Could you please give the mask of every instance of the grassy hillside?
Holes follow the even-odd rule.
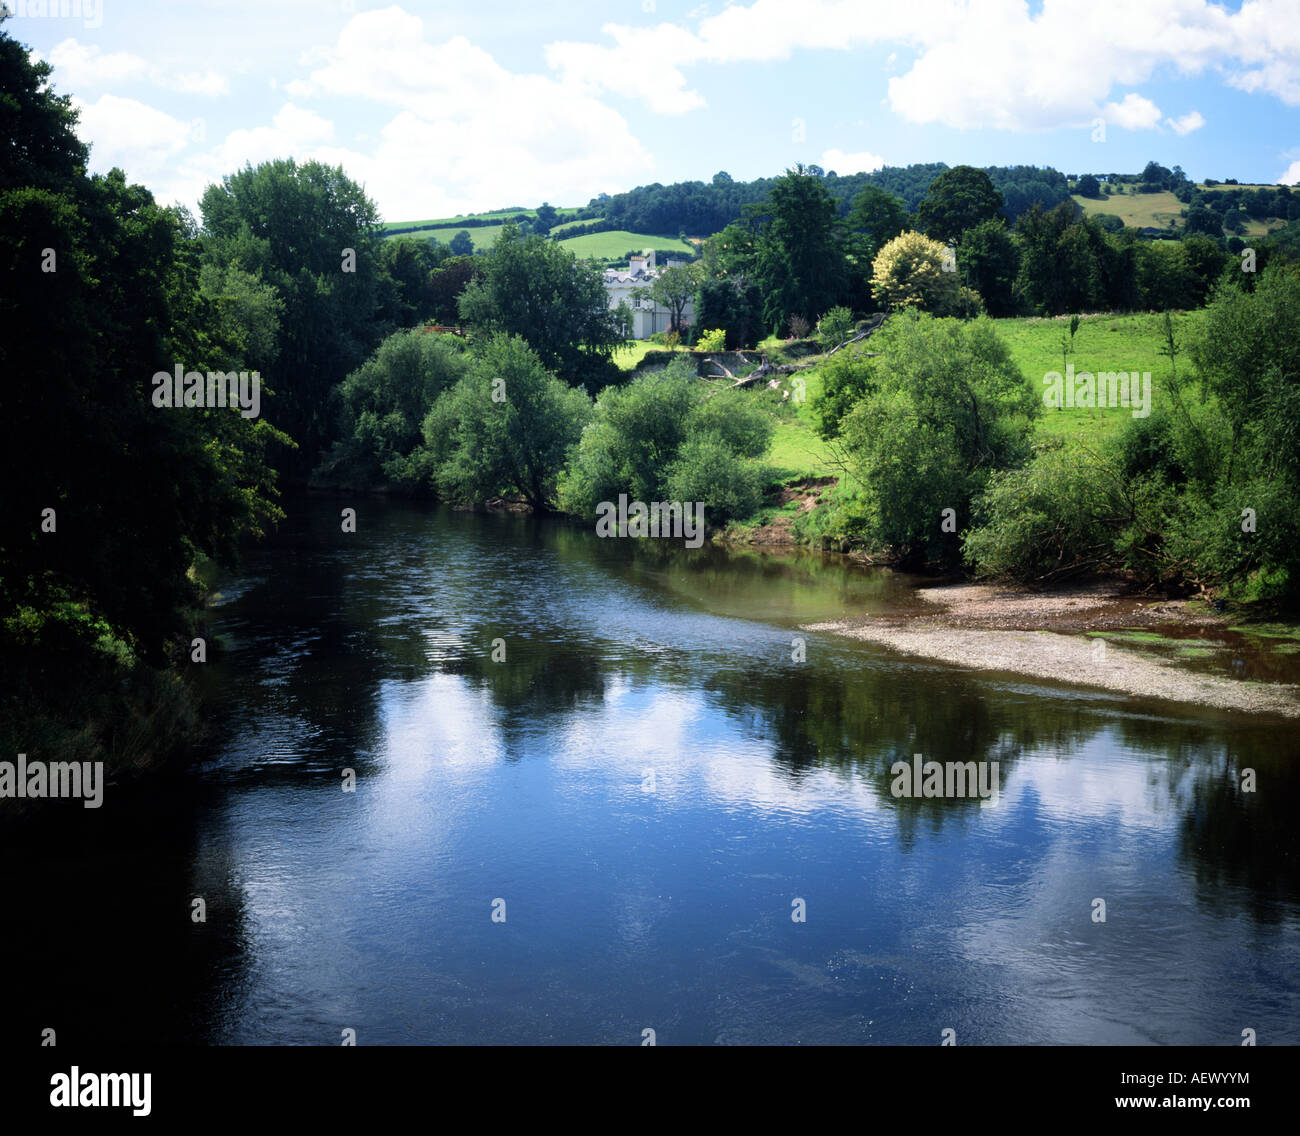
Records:
[[[1179,228],[1183,222],[1180,214],[1184,207],[1171,191],[1148,194],[1120,194],[1095,199],[1072,195],[1074,201],[1089,215],[1108,214],[1118,216],[1125,225],[1138,228],[1148,227],[1167,228],[1171,218]]]
[[[994,321],[999,334],[1036,392],[1041,394],[1044,375],[1052,371],[1064,372],[1064,362],[1073,363],[1076,372],[1136,371],[1152,373],[1152,410],[1169,402],[1170,359],[1158,352],[1164,345],[1161,314],[1115,315],[1083,316],[1074,339],[1074,351],[1062,360],[1061,334],[1068,331],[1069,318],[1019,317]],[[807,400],[802,406],[787,404],[774,409],[775,432],[768,458],[783,480],[841,472],[833,466],[831,451],[812,430],[809,407],[821,394],[821,377],[816,368],[800,373],[806,382]],[[1040,437],[1071,435],[1096,443],[1131,420],[1130,408],[1044,409],[1036,425]],[[1173,315],[1180,351],[1175,363],[1181,376],[1191,375],[1191,361],[1182,353],[1188,333],[1201,315],[1195,312]],[[1188,388],[1187,397],[1195,397],[1195,385]]]
[[[696,252],[695,246],[678,238],[617,230],[590,234],[560,241],[561,245],[582,258],[609,259],[624,256],[629,250],[649,248],[673,250],[679,250],[685,254],[692,255]]]

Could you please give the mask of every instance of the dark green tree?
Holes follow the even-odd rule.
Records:
[[[841,299],[845,285],[845,257],[837,235],[837,207],[822,179],[801,166],[796,166],[774,182],[767,202],[755,209],[761,225],[756,245],[756,280],[764,296],[763,317],[767,327],[777,333],[793,315],[801,316],[811,323]]]
[[[1003,206],[1003,198],[993,185],[987,173],[970,166],[956,166],[938,175],[917,210],[917,217],[923,231],[932,238],[957,246],[964,233],[983,222],[998,217]]]

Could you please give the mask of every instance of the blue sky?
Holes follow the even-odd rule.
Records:
[[[647,182],[770,175],[799,160],[846,172],[916,162],[1052,165],[1066,173],[1136,171],[1151,157],[1193,176],[1300,182],[1300,0],[1216,4],[1194,0],[753,0],[728,4],[690,0],[371,4],[363,0],[0,0],[18,14],[4,28],[55,65],[54,86],[77,99],[96,171],[119,165],[163,199],[194,206],[206,185],[245,164],[288,155],[336,162],[365,185],[387,219],[406,220],[514,205],[571,204]],[[62,3],[69,15],[41,15]]]

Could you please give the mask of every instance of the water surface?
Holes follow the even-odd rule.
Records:
[[[340,532],[338,501],[321,497],[292,501],[282,531],[223,581],[211,624],[218,647],[202,676],[215,733],[193,777],[61,818],[45,835],[9,839],[8,925],[3,950],[9,973],[32,976],[11,1008],[25,1028],[57,1027],[61,1043],[95,1037],[205,1043],[337,1044],[346,1027],[363,1043],[639,1043],[649,1027],[660,1043],[935,1043],[951,1027],[962,1044],[1237,1043],[1247,1027],[1264,1043],[1300,1043],[1300,778],[1295,727],[978,675],[797,626],[915,601],[899,577],[818,555],[779,556],[598,538],[564,523],[361,501],[357,534]],[[889,765],[912,756],[999,762],[1000,802],[893,798]],[[207,922],[190,921],[193,898],[205,899]],[[1257,792],[1239,791],[1244,770],[1254,769]],[[355,771],[356,793],[342,792],[344,769]]]

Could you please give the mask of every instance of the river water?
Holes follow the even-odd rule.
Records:
[[[959,1044],[1238,1043],[1247,1028],[1263,1043],[1300,1043],[1300,731],[1286,726],[933,665],[798,625],[912,602],[906,580],[830,557],[684,549],[650,541],[608,540],[561,522],[320,497],[291,501],[282,530],[225,579],[212,611],[213,654],[202,673],[213,737],[196,772],[157,789],[125,793],[6,845],[8,925],[2,955],[17,992],[9,1007],[24,1029],[56,1028],[60,1042],[100,1039],[236,1044],[337,1044],[350,1028],[360,1043],[614,1043],[755,1043],[937,1044],[950,1028]],[[928,760],[998,762],[999,800],[894,797],[890,766],[920,753]],[[341,532],[341,506],[358,508],[358,532]]]

